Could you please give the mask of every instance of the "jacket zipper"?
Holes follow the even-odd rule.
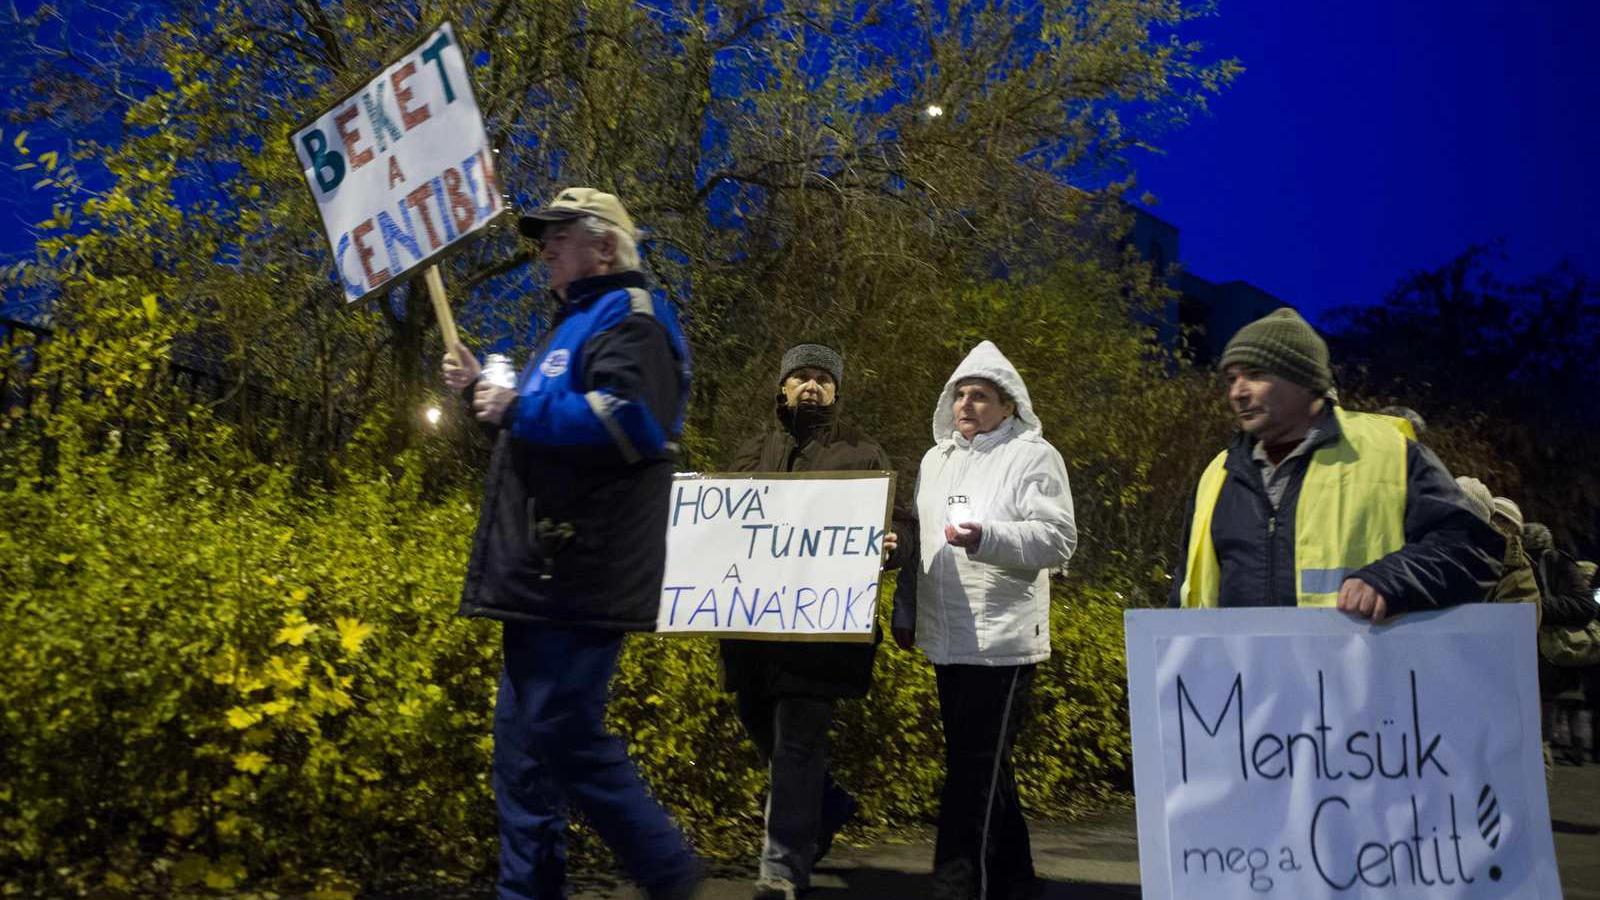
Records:
[[[1275,581],[1275,574],[1277,550],[1275,541],[1276,525],[1276,509],[1269,513],[1266,524],[1267,538],[1267,564],[1265,596],[1270,606],[1273,600],[1273,588]]]

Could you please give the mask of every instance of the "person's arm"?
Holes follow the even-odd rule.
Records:
[[[727,470],[731,472],[756,472],[761,470],[761,460],[764,449],[769,437],[768,433],[763,431],[741,445]]]
[[[1488,602],[1526,602],[1536,604],[1541,604],[1541,596],[1531,563],[1519,545],[1512,547],[1509,540],[1506,556],[1502,559],[1503,575],[1487,598]]]
[[[897,570],[895,590],[892,597],[891,630],[898,644],[904,648],[909,648],[914,642],[917,617],[917,605],[918,597],[917,586],[919,566],[909,565]],[[902,543],[902,547],[911,548],[916,545],[918,539],[914,536]]]
[[[1549,551],[1541,555],[1546,591],[1542,599],[1542,622],[1551,626],[1581,628],[1600,615],[1600,605],[1595,602],[1587,582],[1575,560],[1558,551]]]
[[[1075,550],[1077,537],[1073,504],[1064,463],[1054,448],[1046,445],[1047,452],[1041,454],[1015,487],[1014,506],[1018,513],[1015,520],[982,522],[981,536],[976,547],[967,549],[970,560],[1011,568],[1030,569],[1053,569],[1066,565]]]
[[[893,551],[888,554],[883,564],[884,571],[900,569],[910,563],[910,546],[913,542],[912,532],[916,526],[915,511],[906,508],[891,498],[890,530],[896,542]],[[882,447],[874,444],[874,452],[868,468],[883,471],[894,471],[892,462]]]
[[[525,443],[554,448],[614,448],[626,464],[668,456],[667,426],[677,417],[678,391],[676,364],[665,328],[651,316],[635,313],[614,327],[591,338],[583,348],[584,372],[578,382],[583,389],[559,393],[549,392],[519,396],[504,418],[514,437]]]
[[[895,502],[891,512],[891,532],[895,535],[896,545],[883,564],[884,570],[899,570],[911,565],[915,558],[916,530],[918,526],[915,511]]]
[[[897,644],[903,649],[909,649],[914,645],[917,614],[917,584],[920,571],[920,535],[915,503],[916,491],[914,487],[912,508],[908,510],[897,509],[897,527],[900,521],[898,513],[905,512],[905,530],[897,529],[900,539],[896,555],[900,560],[895,589],[892,600],[891,632]],[[916,487],[920,488],[920,474]]]
[[[1406,508],[1404,522],[1405,546],[1352,573],[1345,583],[1359,579],[1382,596],[1388,615],[1482,601],[1501,576],[1505,547],[1503,538],[1477,514],[1444,465],[1427,447],[1408,441]]]

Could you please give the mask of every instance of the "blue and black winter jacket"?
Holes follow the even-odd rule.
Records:
[[[650,296],[641,273],[629,272],[581,280],[569,286],[563,309],[518,378],[517,395],[496,438],[460,609],[461,615],[629,630],[653,630],[665,560],[666,518],[676,450],[686,410],[690,375],[690,352],[670,303]]]

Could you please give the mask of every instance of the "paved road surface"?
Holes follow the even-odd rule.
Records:
[[[1049,882],[1041,900],[1122,900],[1140,897],[1134,816],[1131,810],[1068,825],[1034,823],[1032,833],[1036,870]],[[924,900],[930,893],[931,834],[920,832],[868,848],[839,849],[824,862],[815,875],[810,900]],[[1600,900],[1600,766],[1591,765],[1580,768],[1558,766],[1550,793],[1557,856],[1566,900]],[[749,900],[754,871],[725,870],[709,881],[701,895],[706,900]],[[620,900],[637,896],[630,887],[593,886],[574,895],[574,900]]]

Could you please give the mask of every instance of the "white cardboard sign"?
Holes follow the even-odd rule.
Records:
[[[873,637],[883,548],[893,490],[892,472],[839,472],[790,475],[679,475],[670,496],[666,570],[657,625],[658,631],[781,640],[871,641]]]
[[[1377,627],[1330,609],[1139,610],[1126,613],[1125,623],[1143,897],[1148,898],[1405,898],[1409,900],[1560,897],[1544,780],[1535,658],[1535,609],[1527,604],[1474,605],[1405,616]]]
[[[483,228],[504,210],[489,145],[462,49],[451,25],[446,22],[384,68],[380,74],[293,133],[291,140],[322,220],[338,278],[348,300],[355,301],[429,262]]]

